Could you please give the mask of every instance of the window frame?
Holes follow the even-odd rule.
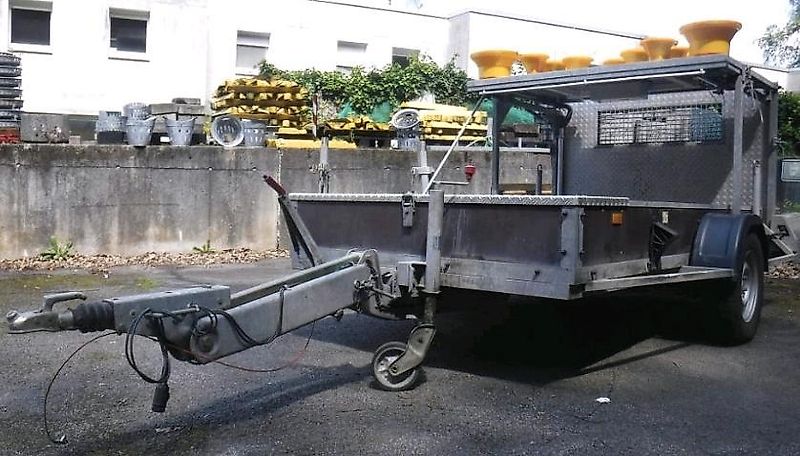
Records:
[[[235,54],[234,71],[237,76],[253,76],[257,75],[259,71],[256,66],[250,67],[243,67],[239,66],[239,47],[260,48],[264,49],[264,55],[261,60],[265,59],[270,48],[272,36],[270,32],[259,32],[244,30],[237,30],[237,36],[235,46]]]
[[[337,40],[336,61],[335,65],[338,72],[346,72],[343,69],[349,68],[351,70],[356,67],[366,67],[369,43],[347,40]]]
[[[8,49],[13,52],[46,54],[52,54],[52,32],[53,6],[52,1],[30,0],[11,0],[8,2],[7,33],[7,37]],[[48,44],[22,43],[12,41],[12,25],[14,10],[21,10],[49,12],[48,27]]]
[[[149,61],[151,46],[149,46],[151,36],[150,17],[150,12],[143,10],[134,10],[110,7],[106,16],[107,20],[107,41],[109,51],[108,58],[114,60],[140,61],[145,62]],[[145,23],[145,52],[133,51],[123,51],[111,46],[111,38],[112,18],[119,19],[138,21]]]

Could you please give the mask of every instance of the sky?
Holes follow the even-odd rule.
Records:
[[[671,36],[685,41],[678,31],[681,25],[699,20],[716,19],[732,19],[743,23],[743,28],[732,40],[732,53],[740,60],[755,63],[763,63],[763,55],[755,42],[770,24],[783,24],[787,21],[789,12],[789,0],[765,0],[753,1],[731,0],[672,0],[659,2],[652,0],[598,0],[594,1],[564,0],[551,1],[519,0],[422,0],[422,12],[447,16],[471,9],[507,13],[513,15],[637,34],[656,36]],[[415,0],[393,0],[396,6]]]

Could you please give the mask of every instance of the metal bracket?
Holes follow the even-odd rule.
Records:
[[[423,323],[415,327],[410,334],[405,353],[402,355],[389,366],[389,372],[396,377],[421,365],[425,358],[430,347],[436,332],[434,324]]]
[[[413,194],[409,192],[402,195],[401,199],[402,215],[402,228],[410,228],[413,226],[413,222],[415,213],[415,202]]]
[[[324,263],[324,259],[320,253],[317,245],[299,214],[289,199],[286,190],[276,181],[270,176],[264,175],[264,180],[278,195],[278,202],[282,210],[292,242],[294,250],[299,253],[301,247],[311,264],[313,266]]]

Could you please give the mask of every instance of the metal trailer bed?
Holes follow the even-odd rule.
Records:
[[[419,321],[406,342],[389,342],[376,349],[372,364],[373,375],[383,388],[396,391],[413,387],[436,331],[435,320],[439,298],[454,291],[521,295],[568,300],[595,293],[648,285],[708,280],[710,320],[725,343],[744,343],[756,334],[763,297],[764,274],[769,262],[792,257],[797,249],[786,242],[798,238],[775,213],[777,105],[777,87],[727,56],[709,56],[546,73],[470,82],[469,91],[493,99],[493,138],[499,138],[500,125],[511,106],[519,106],[548,121],[554,132],[551,154],[555,195],[500,195],[500,143],[492,141],[492,195],[444,194],[445,181],[436,180],[458,138],[435,170],[428,166],[424,147],[419,149],[420,164],[412,170],[420,187],[406,194],[288,194],[278,182],[264,176],[277,194],[291,239],[294,265],[304,269],[279,280],[233,294],[224,286],[198,287],[82,303],[62,311],[53,308],[59,302],[86,298],[80,292],[46,296],[41,309],[7,314],[10,332],[77,330],[84,332],[110,329],[126,335],[127,362],[147,381],[156,384],[152,410],[163,411],[169,396],[169,356],[201,365],[270,341],[285,332],[349,308],[380,318],[402,319],[414,314]],[[157,340],[165,357],[161,377],[148,378],[135,367],[132,339],[135,334]],[[324,145],[320,154],[320,191],[325,192],[329,175]]]
[[[516,196],[499,195],[500,143],[492,143],[492,195],[446,195],[441,243],[442,269],[440,286],[561,299],[575,299],[588,292],[659,283],[729,277],[734,273],[732,265],[691,262],[696,234],[705,214],[754,214],[769,226],[774,214],[776,181],[774,143],[777,113],[777,87],[729,57],[717,55],[471,81],[470,91],[493,99],[493,137],[499,137],[500,123],[512,105],[525,108],[556,125],[552,157],[556,195]],[[414,221],[403,227],[400,194],[293,194],[289,196],[325,257],[336,258],[351,249],[377,248],[384,264],[424,262],[428,194],[413,195]],[[767,230],[761,233],[765,254],[769,249]]]

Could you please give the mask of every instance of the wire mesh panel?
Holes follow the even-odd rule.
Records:
[[[661,106],[614,110],[602,110],[597,112],[598,132],[597,145],[616,145],[685,142],[704,142],[721,141],[723,137],[723,117],[721,104],[698,104],[678,106]]]

